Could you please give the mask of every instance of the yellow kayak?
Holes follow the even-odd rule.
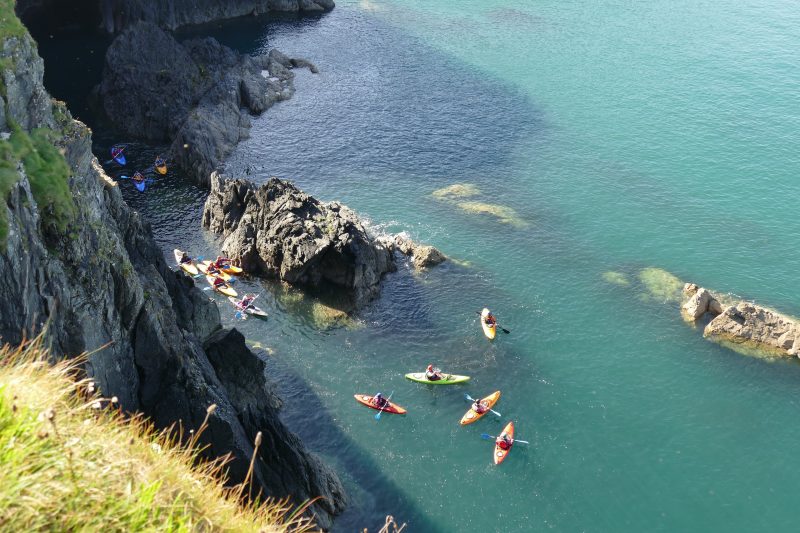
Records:
[[[234,289],[227,284],[217,287],[213,284],[217,277],[210,275],[206,275],[207,282],[211,285],[212,289],[226,296],[235,298],[239,295]]]
[[[181,269],[188,274],[192,276],[198,275],[199,273],[197,266],[193,259],[189,262],[184,263],[180,262],[184,252],[178,249],[174,249],[174,255],[176,262]]]
[[[471,407],[469,411],[461,418],[460,423],[462,425],[466,425],[475,422],[486,414],[490,412],[489,410],[494,406],[499,399],[501,392],[496,390],[495,392],[486,397],[482,398],[481,402],[488,407],[483,413],[478,413]]]
[[[197,268],[203,273],[207,275],[215,275],[221,278],[227,282],[233,277],[229,274],[222,271],[218,271],[218,273],[209,274],[208,269],[212,261],[206,260],[197,264]]]
[[[243,273],[243,269],[237,266],[231,265],[229,264],[224,266],[220,269],[225,273],[226,273],[230,275],[239,275]]]
[[[485,318],[490,312],[488,308],[484,308],[481,313],[481,324],[483,332],[488,339],[493,340],[496,334],[496,325],[491,325],[486,324]]]

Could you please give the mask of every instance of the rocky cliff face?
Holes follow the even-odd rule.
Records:
[[[250,125],[250,114],[260,114],[276,102],[290,98],[294,91],[292,68],[300,66],[316,71],[314,66],[303,60],[288,58],[276,50],[261,56],[242,55],[222,45],[213,38],[197,39],[179,43],[169,34],[150,24],[136,23],[117,36],[107,51],[102,81],[96,92],[104,112],[119,130],[132,137],[161,142],[172,142],[169,158],[200,183],[207,185],[211,171],[218,167],[239,141],[247,136]]]
[[[0,206],[0,333],[4,342],[20,342],[23,332],[39,332],[47,322],[47,333],[55,358],[94,350],[85,367],[106,395],[116,395],[125,409],[142,411],[162,428],[179,421],[187,428],[199,426],[210,403],[219,405],[205,438],[211,455],[233,454],[230,472],[233,481],[244,479],[257,431],[264,432],[264,442],[256,464],[255,479],[268,495],[291,496],[298,502],[321,495],[324,499],[312,507],[322,527],[328,526],[344,504],[344,494],[338,479],[285,428],[278,418],[277,402],[258,357],[247,349],[240,333],[221,329],[217,308],[186,278],[169,270],[147,224],[125,204],[115,183],[107,176],[91,153],[90,131],[71,117],[63,105],[53,103],[42,86],[43,67],[30,36],[0,36],[2,76],[0,139],[0,189],[6,201]]]
[[[331,10],[334,6],[334,0],[143,0],[83,0],[75,2],[73,9],[79,10],[85,18],[100,20],[101,28],[110,33],[115,33],[123,30],[136,22],[141,22],[167,29],[243,16],[274,12],[294,12],[319,13]],[[34,16],[51,11],[57,3],[64,0],[18,0],[16,8],[21,17]]]
[[[101,8],[104,27],[109,32],[119,31],[138,21],[142,21],[165,28],[174,29],[182,26],[273,11],[282,12],[306,12],[317,13],[331,10],[334,6],[333,0],[196,0],[192,1],[180,0],[98,0]]]

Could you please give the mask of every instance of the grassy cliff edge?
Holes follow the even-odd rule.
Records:
[[[310,531],[316,529],[285,501],[268,501],[244,505],[242,495],[246,486],[224,487],[224,462],[209,463],[199,460],[197,447],[177,444],[175,432],[157,432],[142,418],[124,416],[114,405],[114,400],[98,397],[91,380],[78,379],[79,371],[74,360],[50,364],[40,342],[35,341],[18,348],[7,346],[0,348],[0,529],[11,531],[55,530],[66,531]],[[209,407],[209,416],[213,416],[214,407]]]

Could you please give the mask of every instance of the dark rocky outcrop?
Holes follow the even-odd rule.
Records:
[[[334,0],[133,0],[71,0],[73,15],[99,23],[104,30],[110,33],[119,32],[140,21],[166,29],[175,29],[182,26],[198,24],[249,15],[255,15],[270,12],[292,12],[319,13],[332,10],[334,6]],[[23,19],[45,15],[57,8],[63,0],[17,0],[16,10]]]
[[[195,0],[190,2],[183,0],[98,0],[101,6],[104,28],[110,32],[119,31],[139,21],[145,22],[169,29],[174,29],[182,26],[243,16],[265,13],[269,11],[282,12],[306,12],[317,13],[331,10],[334,6],[333,0]]]
[[[104,113],[121,131],[130,136],[147,140],[172,143],[170,158],[202,184],[206,184],[211,171],[218,167],[240,140],[247,137],[250,124],[250,114],[260,114],[276,102],[290,98],[294,91],[292,67],[306,67],[316,73],[316,67],[304,60],[288,58],[276,50],[261,56],[242,55],[222,45],[213,38],[197,39],[179,43],[169,34],[151,24],[135,23],[117,37],[107,51],[102,81],[95,92]]]
[[[0,38],[0,57],[5,58],[0,106],[8,120],[0,130],[14,130],[11,142],[0,139],[2,181],[9,184],[9,193],[0,206],[8,235],[0,244],[0,329],[3,342],[19,343],[24,332],[38,332],[48,322],[47,337],[55,357],[67,357],[91,350],[86,369],[106,395],[116,395],[125,410],[143,412],[162,428],[180,421],[184,427],[198,428],[210,403],[219,405],[204,437],[210,456],[233,455],[229,473],[235,482],[244,479],[257,431],[263,431],[264,441],[253,477],[266,494],[291,497],[297,502],[320,495],[326,497],[311,508],[324,528],[345,503],[340,481],[287,430],[278,417],[277,400],[264,373],[263,362],[246,348],[241,334],[221,329],[217,308],[188,279],[169,270],[147,224],[126,205],[116,184],[106,175],[92,154],[89,129],[72,119],[64,106],[52,103],[42,86],[42,65],[30,36]],[[41,127],[47,128],[58,151],[24,147]],[[50,170],[64,167],[64,175],[54,182]],[[237,363],[232,369],[229,358]]]
[[[335,202],[322,203],[287,182],[273,177],[261,187],[243,179],[227,179],[217,173],[211,175],[211,189],[203,214],[203,225],[211,230],[224,236],[223,251],[247,271],[255,274],[283,280],[293,284],[321,288],[327,285],[345,290],[351,297],[350,303],[354,309],[364,304],[378,293],[381,276],[395,269],[392,251],[370,235],[356,214],[345,206]]]
[[[345,291],[347,298],[336,300],[335,305],[348,312],[360,308],[378,294],[382,275],[396,270],[395,251],[410,256],[416,267],[421,269],[440,263],[447,258],[432,246],[420,245],[403,235],[373,236],[355,212],[337,202],[321,202],[286,181],[273,177],[260,186],[242,179],[229,179],[215,172],[211,176],[211,191],[206,201],[203,216],[203,226],[224,236],[223,252],[250,273],[318,289],[332,287]]]

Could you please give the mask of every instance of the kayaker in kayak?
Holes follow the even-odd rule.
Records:
[[[154,166],[159,167],[166,165],[166,161],[160,156],[157,156],[155,160]]]
[[[211,264],[218,268],[222,268],[231,263],[230,259],[222,256],[217,256],[216,260]]]
[[[255,296],[251,294],[248,294],[239,302],[238,307],[242,309],[246,309],[250,307],[252,303],[255,298]]]
[[[136,182],[139,183],[143,182],[145,179],[143,175],[138,171],[136,172],[135,172],[131,179]]]
[[[388,401],[384,398],[380,392],[379,392],[372,398],[372,402],[376,407],[381,408],[385,407],[388,403]]]
[[[487,326],[492,327],[492,326],[496,326],[497,322],[494,316],[490,311],[485,317],[484,320]]]
[[[180,263],[182,264],[191,263],[193,259],[189,256],[187,252],[182,252],[182,255],[180,259]]]
[[[496,441],[496,445],[500,447],[501,449],[506,450],[510,449],[513,444],[514,439],[505,434],[497,437]]]
[[[121,147],[114,147],[111,152],[113,158],[117,158],[118,156],[122,154],[124,149]]]
[[[482,400],[478,399],[473,403],[472,408],[476,413],[481,414],[482,414],[489,410],[489,409],[488,405]]]
[[[220,274],[220,270],[216,267],[214,263],[211,263],[207,268],[207,273],[211,275],[213,275]]]
[[[227,287],[227,283],[221,278],[218,277],[214,279],[213,286],[215,288]]]
[[[426,371],[426,378],[430,381],[435,381],[443,379],[438,368],[434,368],[432,364],[428,364]]]

